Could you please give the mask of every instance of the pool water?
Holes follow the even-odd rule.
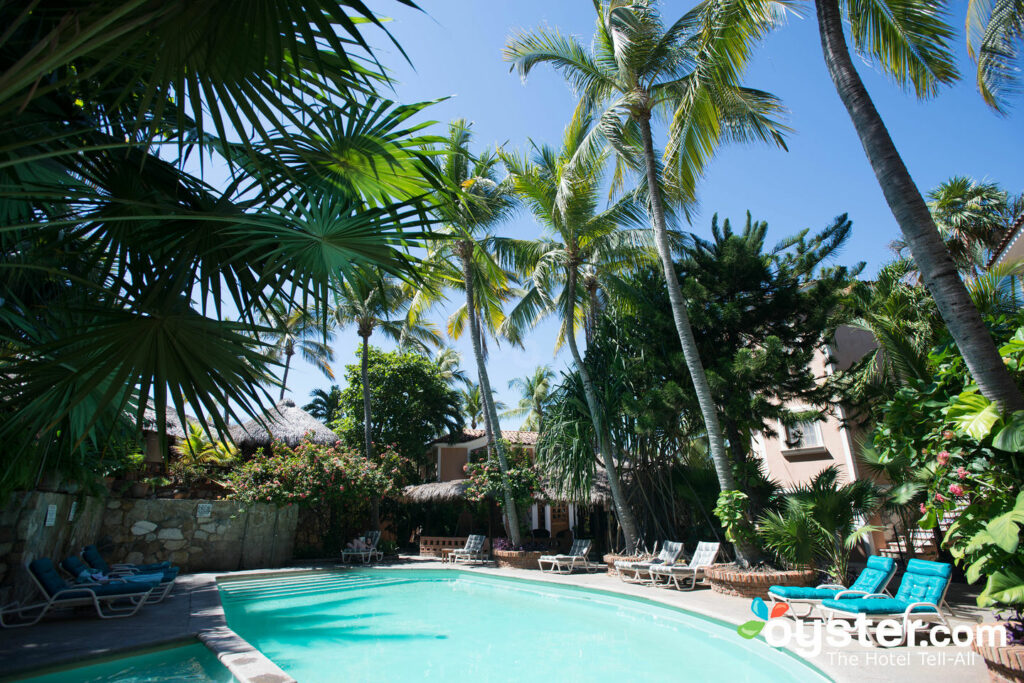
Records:
[[[234,680],[230,672],[221,664],[210,650],[200,643],[195,643],[150,651],[142,654],[106,659],[97,663],[69,668],[19,680],[35,683],[103,683],[109,682],[130,683],[165,683],[178,682],[201,683],[229,683]]]
[[[556,585],[443,570],[360,570],[225,581],[219,584],[228,626],[302,683],[334,681],[521,681],[536,677],[568,681],[680,680],[707,681],[822,681],[826,679],[794,657],[738,635],[734,627],[654,603],[606,593]]]

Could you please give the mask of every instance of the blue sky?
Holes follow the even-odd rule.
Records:
[[[890,258],[887,246],[899,233],[849,119],[832,86],[823,61],[811,4],[803,5],[806,17],[792,17],[759,48],[745,82],[779,96],[789,110],[788,124],[794,129],[786,150],[757,146],[728,147],[716,156],[700,189],[701,210],[690,230],[706,236],[713,213],[741,222],[747,210],[769,224],[771,242],[805,228],[819,229],[840,213],[849,213],[854,225],[851,240],[836,260],[847,265],[865,261],[867,277]],[[524,85],[501,58],[502,46],[513,31],[547,25],[578,36],[589,45],[594,16],[590,0],[435,0],[422,0],[422,13],[386,1],[371,5],[394,20],[388,26],[411,59],[411,67],[385,39],[376,41],[382,61],[393,70],[397,100],[407,102],[450,97],[432,108],[429,117],[443,124],[460,116],[472,122],[478,147],[501,145],[522,150],[528,138],[556,145],[576,101],[562,79],[547,67],[537,68]],[[923,192],[955,174],[993,181],[1014,192],[1024,191],[1024,128],[1020,120],[1021,102],[1009,118],[999,117],[986,108],[976,90],[961,36],[955,45],[964,79],[932,100],[920,102],[897,87],[873,65],[855,58],[858,69],[913,177]],[[557,325],[546,322],[528,338],[524,349],[492,346],[489,373],[501,400],[512,405],[517,398],[506,386],[510,378],[524,376],[541,363],[564,368],[568,354],[553,355]],[[290,395],[301,405],[313,388],[328,386],[328,379],[300,359],[289,380]],[[353,360],[358,339],[353,330],[341,330],[333,344],[338,375]],[[519,237],[535,237],[540,230],[525,212],[501,228],[502,233]],[[663,2],[664,19],[673,20],[694,3]],[[476,379],[469,344],[462,339],[452,345],[463,353],[463,367]],[[958,2],[951,24],[962,27],[964,9]],[[448,312],[439,309],[434,317],[442,328]],[[515,429],[520,421],[508,419],[502,427]]]

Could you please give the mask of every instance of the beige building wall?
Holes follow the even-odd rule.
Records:
[[[467,478],[463,469],[467,462],[468,451],[466,448],[454,447],[441,447],[439,450],[439,473],[438,481],[443,482]]]

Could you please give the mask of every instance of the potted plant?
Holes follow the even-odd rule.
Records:
[[[539,569],[538,561],[541,556],[549,551],[547,545],[527,542],[517,547],[513,546],[510,540],[505,538],[494,539],[492,553],[495,561],[499,567],[523,569]]]

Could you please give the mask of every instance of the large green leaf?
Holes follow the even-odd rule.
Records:
[[[1002,569],[990,575],[984,591],[979,595],[978,600],[979,605],[983,606],[994,603],[1006,605],[1017,605],[1024,604],[1024,571],[1019,567]]]
[[[947,412],[947,416],[959,429],[975,439],[982,440],[988,436],[994,426],[1000,419],[999,411],[989,400],[977,393],[965,392],[959,395]]]
[[[1024,411],[1016,411],[1010,417],[1005,425],[997,431],[993,439],[993,446],[999,449],[1011,452],[1020,452],[1024,451]]]
[[[1011,511],[993,518],[986,526],[986,530],[992,538],[995,544],[1008,553],[1015,553],[1019,543],[1019,524],[1022,520],[1021,514],[1015,511]]]

